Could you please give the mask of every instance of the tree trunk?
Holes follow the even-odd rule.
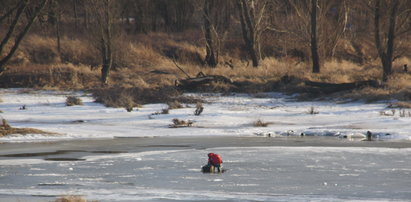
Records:
[[[108,83],[109,74],[112,66],[112,36],[111,31],[112,21],[112,17],[110,11],[110,0],[106,0],[104,4],[104,18],[102,30],[103,34],[102,41],[102,46],[101,50],[102,56],[102,61],[101,80],[103,85],[107,85]]]
[[[211,29],[212,29],[210,14],[211,9],[214,5],[214,4],[213,0],[205,0],[204,3],[203,11],[204,25],[204,31],[206,42],[206,53],[205,62],[208,66],[212,67],[216,67],[218,62],[217,54],[215,52],[214,42]]]
[[[111,58],[110,58],[108,49],[103,49],[102,52],[102,58],[103,62],[101,72],[101,79],[102,85],[106,85],[108,84],[108,80],[111,67]]]
[[[90,17],[89,15],[89,11],[86,9],[84,9],[83,21],[85,29],[89,29],[89,20],[90,22],[89,18]]]
[[[13,14],[15,10],[19,8],[23,3],[25,3],[24,1],[20,1],[20,2],[16,4],[16,6],[12,8],[2,16],[0,16],[0,23],[4,22],[2,21],[4,20]]]
[[[317,0],[311,0],[311,45],[312,65],[312,72],[315,73],[319,73],[320,71],[320,64],[318,52],[317,35]]]
[[[77,4],[77,0],[72,0],[73,2],[73,9],[74,17],[75,27],[74,27],[76,31],[78,28],[78,17]]]
[[[259,63],[259,62],[255,48],[255,33],[254,20],[252,17],[254,16],[253,11],[254,13],[254,7],[249,7],[246,1],[242,0],[237,2],[237,3],[239,10],[240,20],[243,36],[247,51],[249,54],[251,58],[253,65],[253,67],[258,67]]]
[[[110,72],[112,65],[112,55],[111,46],[109,42],[103,39],[102,42],[101,52],[102,60],[101,79],[102,85],[107,85]]]
[[[383,70],[383,74],[382,78],[383,82],[387,81],[392,72],[392,65],[394,49],[395,41],[395,31],[396,21],[399,4],[399,0],[393,0],[391,7],[389,19],[389,25],[388,29],[387,38],[386,50],[385,51],[381,41],[380,27],[381,11],[381,0],[377,0],[375,4],[374,17],[374,25],[375,43],[381,62]]]
[[[5,66],[8,61],[9,61],[16,51],[20,44],[23,39],[29,31],[32,25],[38,16],[40,12],[45,6],[47,2],[47,0],[43,0],[38,6],[34,12],[30,17],[28,22],[24,27],[22,31],[17,35],[13,45],[10,50],[8,54],[0,59],[0,74],[5,70]],[[15,27],[18,22],[19,24],[19,20],[22,14],[27,6],[27,1],[24,1],[24,3],[22,3],[21,7],[19,7],[15,18],[13,21],[13,23],[9,29],[8,33],[2,41],[0,47],[0,55],[2,52],[4,47],[8,42],[10,39],[12,34],[15,30]]]
[[[388,32],[387,47],[387,63],[384,67],[384,71],[383,80],[385,81],[387,80],[389,75],[391,75],[392,71],[392,64],[394,51],[395,33],[396,24],[397,14],[399,3],[399,1],[398,0],[394,0],[393,2],[392,9],[390,13],[389,28]]]
[[[8,43],[12,36],[15,31],[16,27],[20,20],[22,15],[23,15],[24,11],[27,7],[28,6],[26,1],[19,3],[19,7],[17,9],[16,14],[6,34],[0,44],[0,54],[1,54],[6,44]]]
[[[59,7],[57,11],[56,22],[56,33],[57,49],[60,56],[61,58],[61,32],[60,28],[61,22],[61,11]]]

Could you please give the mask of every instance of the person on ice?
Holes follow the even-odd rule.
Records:
[[[221,157],[217,154],[213,153],[209,153],[208,156],[209,157],[208,160],[208,164],[210,167],[213,166],[218,169],[218,172],[221,172],[222,164],[223,162]]]

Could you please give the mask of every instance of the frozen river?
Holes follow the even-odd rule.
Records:
[[[182,103],[183,108],[169,110],[168,114],[158,113],[169,106],[165,103],[147,104],[128,112],[123,108],[110,108],[95,102],[92,95],[82,92],[38,91],[31,89],[0,89],[0,101],[1,118],[6,119],[13,128],[33,128],[59,133],[53,136],[35,134],[0,137],[0,202],[49,202],[63,195],[80,195],[89,200],[108,201],[310,201],[411,201],[411,109],[397,109],[387,108],[389,101],[370,104],[355,102],[340,104],[330,101],[296,102],[292,97],[277,93],[253,95],[237,94],[222,96],[218,94],[186,94],[204,100],[204,111],[199,117],[193,114],[197,105]],[[224,161],[224,167],[229,170],[223,174],[202,174],[199,169],[206,163],[208,152],[220,153]],[[168,128],[173,119],[193,121],[192,127]],[[77,96],[83,101],[83,105],[68,107],[65,103],[67,96]],[[371,141],[361,141],[368,131],[372,131]],[[266,123],[268,127],[255,127],[258,121]]]
[[[398,142],[380,141],[351,141],[326,137],[291,137],[277,138],[255,137],[177,137],[171,138],[159,137],[157,138],[117,138],[109,140],[84,140],[35,143],[2,143],[0,153],[0,201],[50,201],[61,195],[81,195],[88,200],[109,201],[255,201],[385,201],[390,200],[407,201],[411,200],[411,143],[407,141]],[[223,174],[201,174],[200,169],[206,162],[208,152],[219,153],[223,158],[225,168],[229,170]]]

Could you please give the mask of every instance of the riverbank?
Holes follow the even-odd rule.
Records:
[[[255,95],[243,94],[233,94],[226,96],[219,94],[185,94],[185,96],[204,101],[201,114],[196,115],[198,104],[177,103],[175,108],[166,103],[148,104],[126,110],[122,108],[111,108],[95,102],[94,98],[89,94],[79,91],[42,91],[15,89],[4,90],[0,91],[3,102],[0,105],[2,112],[2,118],[6,120],[12,128],[33,128],[61,134],[57,136],[47,136],[35,134],[19,135],[11,135],[0,138],[0,142],[34,142],[85,139],[148,137],[199,137],[204,136],[217,137],[222,136],[245,137],[267,137],[308,136],[332,137],[336,139],[366,138],[367,131],[371,131],[371,140],[411,140],[411,120],[409,109],[403,109],[389,108],[388,103],[378,103],[370,104],[359,102],[353,102],[340,104],[330,101],[297,102],[293,96],[289,96],[279,93],[268,93]],[[68,106],[66,102],[68,97],[74,96],[81,100],[83,105]],[[189,125],[172,125],[175,120],[192,124]]]

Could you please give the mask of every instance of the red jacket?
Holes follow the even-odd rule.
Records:
[[[209,159],[209,161],[208,159],[209,164],[214,165],[219,165],[223,163],[222,159],[218,154],[210,153],[208,155]]]

